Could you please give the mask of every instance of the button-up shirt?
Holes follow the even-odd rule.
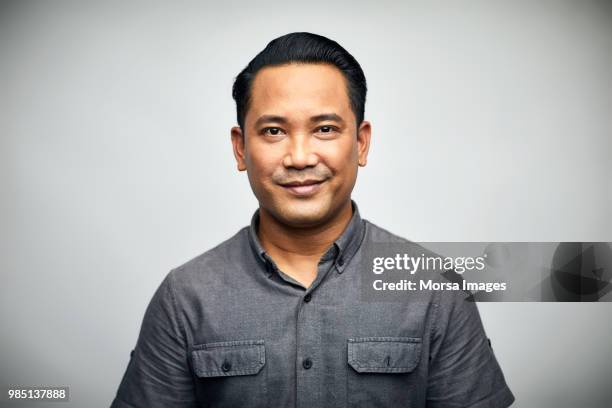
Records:
[[[140,333],[112,407],[416,407],[508,407],[514,400],[487,339],[475,303],[464,300],[465,296],[448,291],[432,291],[425,300],[406,295],[398,302],[377,302],[360,297],[361,268],[359,259],[365,251],[382,242],[409,243],[361,217],[356,204],[352,201],[353,215],[347,227],[320,259],[316,278],[307,289],[281,270],[263,248],[257,236],[259,213],[255,212],[250,225],[216,247],[170,271],[155,293],[145,313]]]

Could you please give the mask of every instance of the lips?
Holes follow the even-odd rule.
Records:
[[[292,194],[297,196],[304,197],[311,196],[315,194],[320,190],[321,186],[326,180],[306,180],[302,181],[297,181],[281,184],[283,188]]]

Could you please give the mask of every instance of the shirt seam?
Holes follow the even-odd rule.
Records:
[[[168,279],[168,285],[172,301],[173,308],[173,312],[177,321],[177,324],[179,328],[180,333],[183,337],[187,347],[188,345],[188,341],[186,332],[185,327],[180,316],[178,312],[178,303],[173,285],[174,275],[176,268],[170,271]],[[186,355],[188,354],[188,350],[185,350]]]
[[[431,319],[432,319],[430,328],[429,333],[428,362],[428,377],[431,370],[433,360],[431,355],[431,351],[435,337],[435,333],[438,327],[437,322],[439,311],[439,307],[438,300],[435,298],[440,295],[437,290],[434,294],[431,304],[432,308]]]
[[[434,294],[434,298],[432,299],[432,303],[431,303],[433,307],[431,328],[430,331],[430,338],[432,338],[432,340],[435,333],[435,332],[438,328],[437,324],[437,320],[439,308],[439,302],[437,298],[440,294],[439,291],[435,291]]]

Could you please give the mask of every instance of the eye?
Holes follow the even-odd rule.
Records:
[[[338,133],[339,129],[337,127],[329,125],[325,125],[317,128],[316,132],[320,135],[327,136],[334,136]]]
[[[281,129],[277,127],[269,127],[262,129],[262,134],[272,136],[278,136],[282,135],[283,132],[282,129]]]

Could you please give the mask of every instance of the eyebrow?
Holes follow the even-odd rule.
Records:
[[[315,123],[323,121],[335,121],[343,125],[345,122],[342,117],[335,113],[325,113],[313,116],[309,119],[311,123]],[[289,122],[287,118],[282,116],[274,115],[262,115],[257,119],[255,123],[255,127],[258,127],[264,123],[273,122],[282,124],[286,124]]]
[[[310,120],[313,123],[315,123],[323,121],[333,121],[338,122],[342,124],[344,124],[344,120],[338,115],[334,113],[324,113],[326,114],[322,114],[311,117]]]
[[[257,119],[255,123],[255,127],[258,127],[264,123],[271,122],[279,123],[284,124],[288,123],[288,121],[285,117],[281,116],[273,115],[262,115]]]

